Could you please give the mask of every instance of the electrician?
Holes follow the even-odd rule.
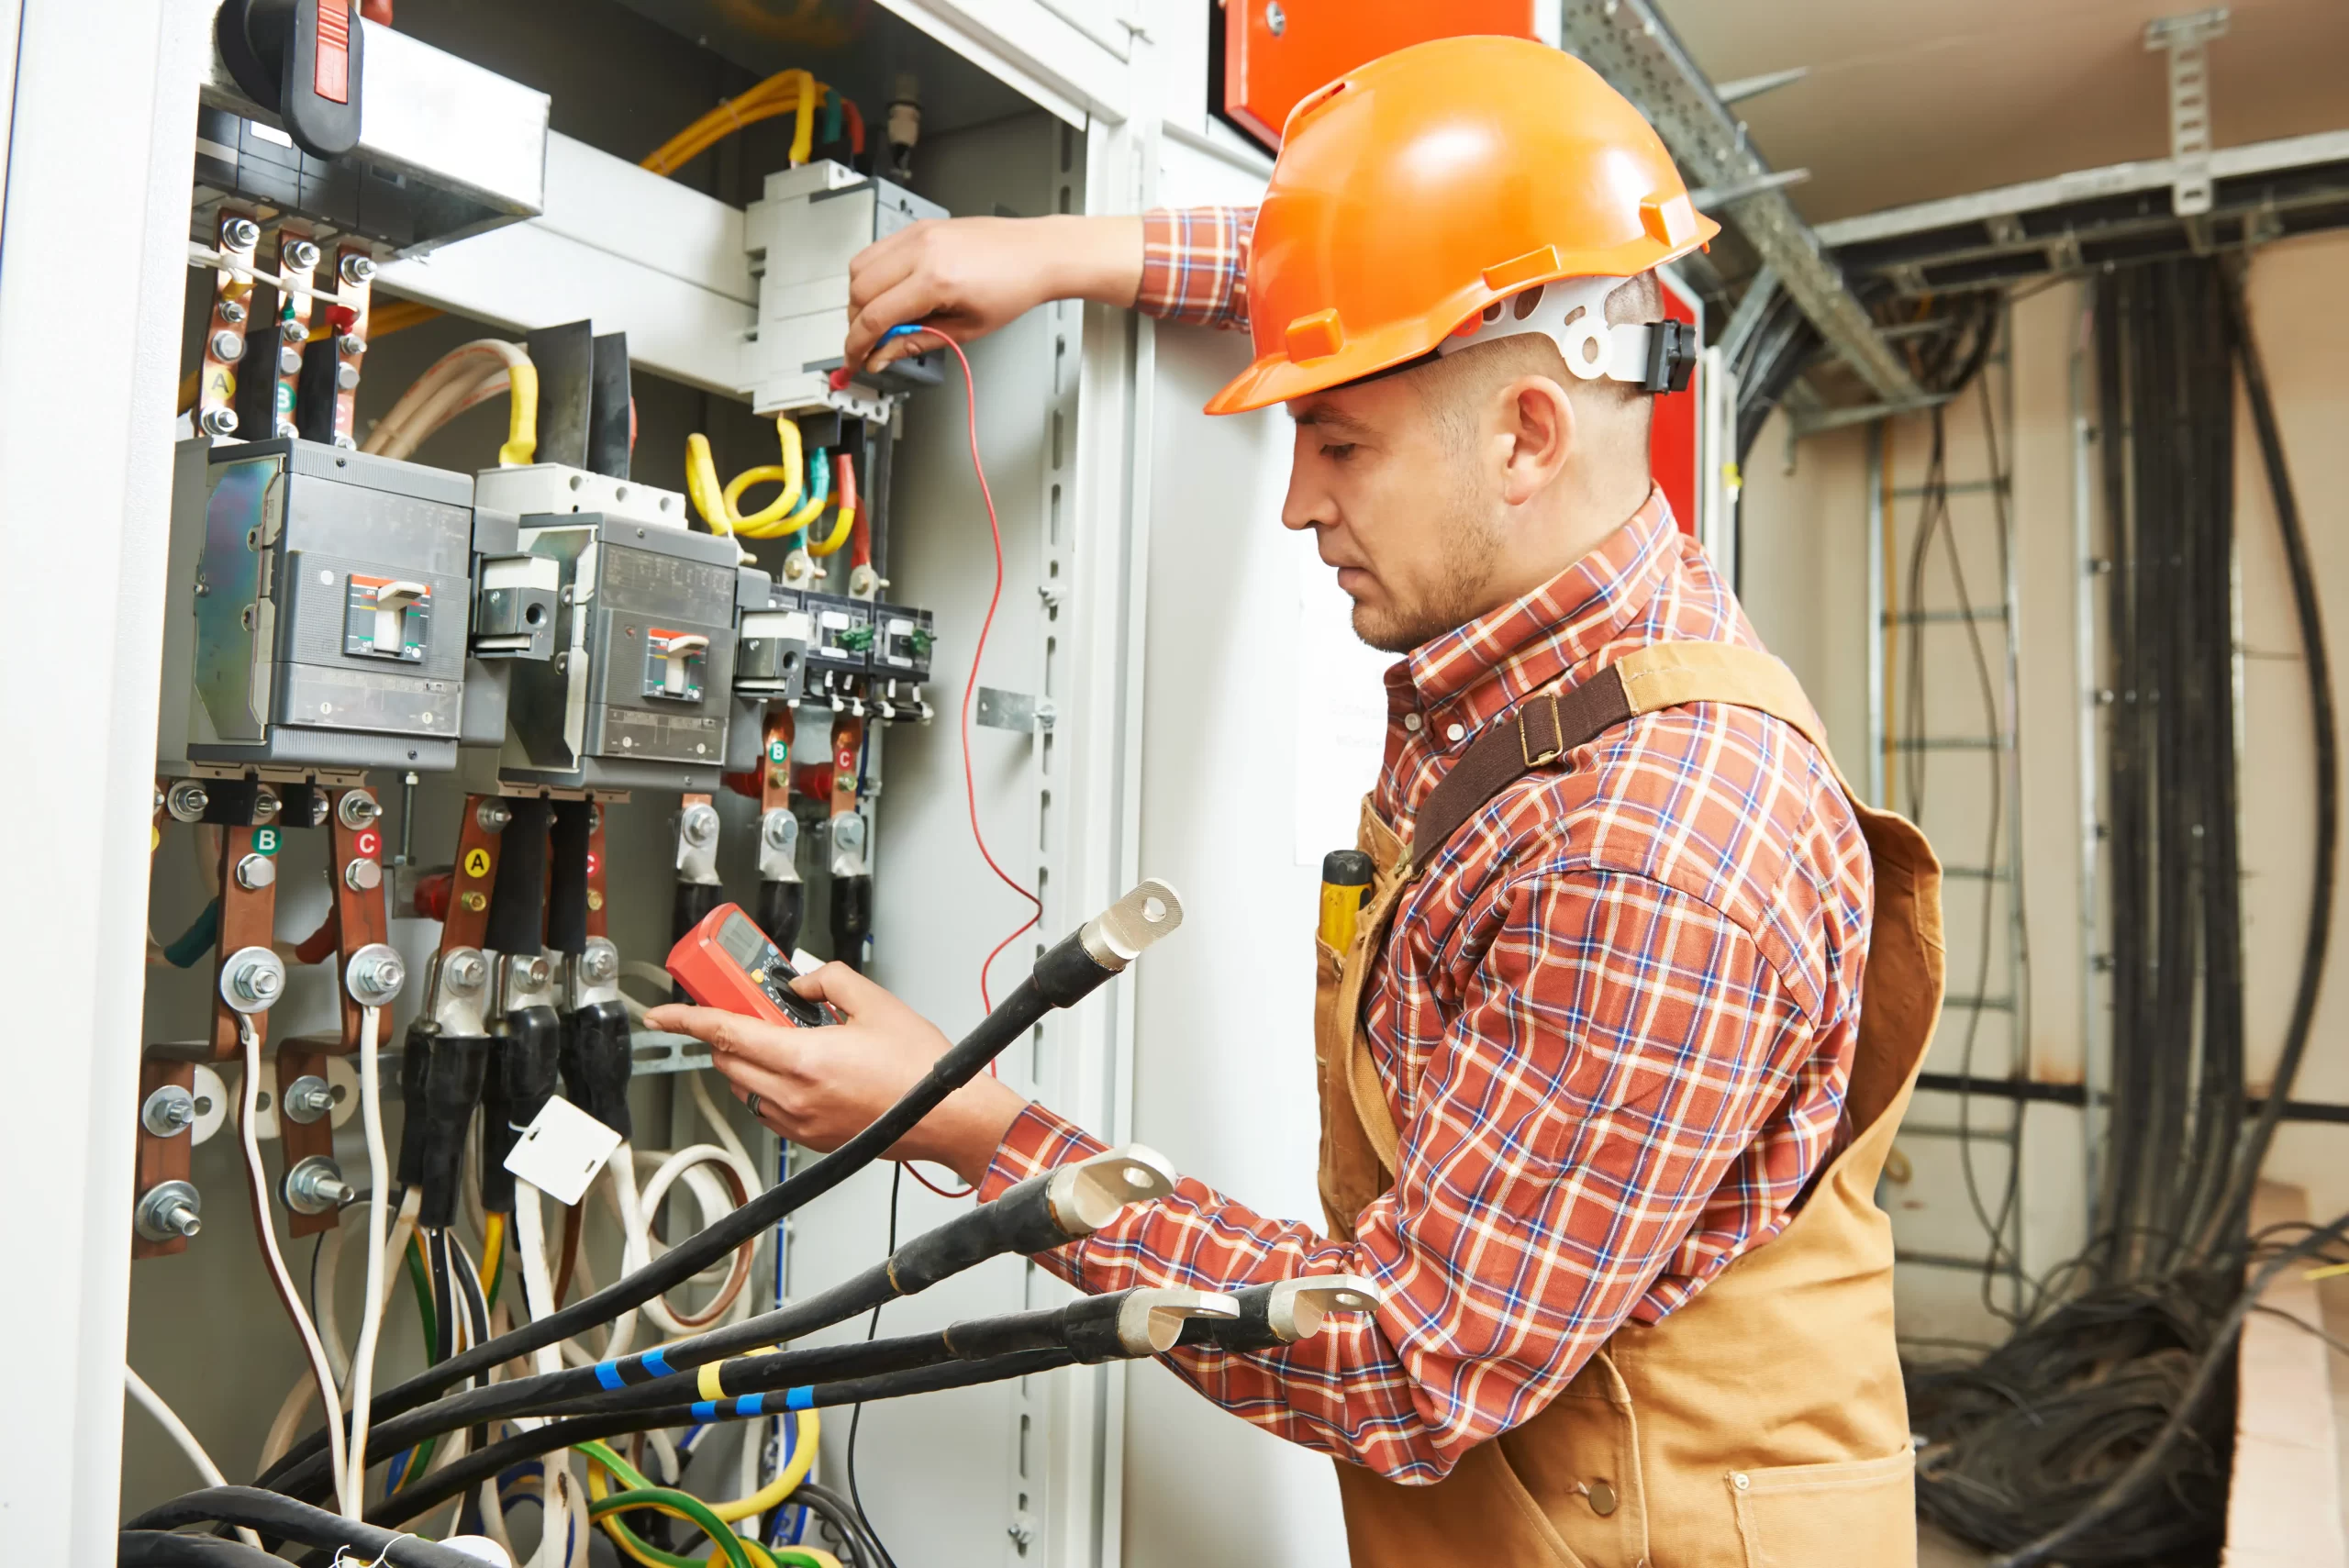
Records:
[[[1365,641],[1392,653],[1385,763],[1360,825],[1376,875],[1349,950],[1318,951],[1322,1229],[1264,1218],[1193,1181],[1047,1260],[1080,1288],[1231,1287],[1299,1273],[1364,1273],[1385,1287],[1376,1314],[1279,1351],[1170,1356],[1182,1377],[1255,1424],[1334,1455],[1355,1564],[1883,1565],[1914,1563],[1913,1460],[1893,1334],[1890,1230],[1872,1195],[1940,1003],[1939,867],[1914,828],[1853,799],[1790,673],[1765,653],[1727,584],[1677,528],[1648,471],[1649,398],[1672,380],[1653,270],[1709,239],[1664,147],[1631,105],[1572,56],[1527,41],[1475,37],[1415,46],[1359,69],[1296,109],[1261,208],[915,224],[854,262],[850,363],[907,320],[975,338],[1049,298],[1076,296],[1252,331],[1256,357],[1208,412],[1286,405],[1296,433],[1284,525],[1313,531]],[[651,1022],[698,1035],[768,1127],[820,1151],[863,1127],[922,1073],[946,1037],[871,982],[836,963],[807,981],[850,1021],[803,1032],[674,1006]],[[985,1078],[952,1097],[894,1151],[957,1170],[982,1195],[1103,1146],[1063,1118]]]

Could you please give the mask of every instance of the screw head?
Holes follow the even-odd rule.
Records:
[[[288,318],[280,322],[279,334],[282,342],[297,347],[306,341],[307,334],[304,324],[297,319]]]
[[[461,994],[469,993],[479,988],[486,980],[486,965],[479,951],[465,950],[451,955],[444,966],[442,978],[451,990]]]
[[[1282,37],[1286,29],[1286,14],[1278,0],[1274,0],[1266,6],[1265,19],[1268,31],[1275,38]]]
[[[364,354],[366,347],[366,341],[355,334],[346,333],[336,337],[335,346],[340,354],[347,358],[357,358]]]
[[[356,365],[346,361],[338,365],[335,373],[335,383],[339,391],[349,391],[356,388],[360,382],[360,372]]]
[[[512,821],[512,811],[503,801],[492,799],[482,801],[476,808],[475,816],[476,823],[483,831],[492,834],[501,833]]]
[[[222,248],[236,250],[249,250],[258,244],[260,237],[259,226],[253,219],[242,217],[233,217],[224,220],[219,230]]]
[[[380,862],[371,857],[355,857],[346,863],[343,870],[343,880],[347,887],[357,892],[369,892],[380,887],[383,879]]]
[[[284,962],[272,949],[259,945],[243,948],[229,955],[223,965],[220,979],[220,996],[233,1011],[250,1014],[266,1010],[283,992],[285,975]]]
[[[618,957],[616,950],[607,945],[591,944],[581,956],[581,972],[589,981],[600,984],[607,983],[616,978],[618,968]]]
[[[225,328],[215,331],[208,342],[213,357],[226,362],[233,363],[240,360],[245,350],[245,343],[241,334]]]
[[[238,427],[238,420],[234,410],[225,406],[217,406],[204,410],[198,422],[206,434],[224,438],[234,434]]]
[[[472,912],[479,912],[485,908],[487,901],[486,895],[477,891],[470,891],[462,895],[460,902],[464,908]]]
[[[357,441],[347,432],[337,432],[333,439],[333,445],[340,450],[351,450],[357,449]]]
[[[290,375],[297,373],[301,368],[302,355],[298,347],[288,345],[281,348],[278,354],[278,371],[281,375]]]
[[[342,257],[340,265],[340,273],[344,282],[354,284],[363,284],[372,282],[377,272],[376,263],[370,258],[361,253],[350,253]]]
[[[256,854],[246,854],[237,862],[234,873],[238,885],[249,891],[254,891],[273,885],[276,878],[276,871],[273,858]]]
[[[381,817],[383,808],[372,794],[358,789],[343,793],[337,801],[336,811],[339,820],[346,827],[355,830],[366,828]]]
[[[217,312],[222,320],[232,326],[241,325],[247,319],[247,309],[242,301],[235,299],[225,299],[218,302]]]
[[[193,780],[179,780],[171,784],[166,795],[166,809],[174,819],[185,822],[195,822],[201,819],[209,804],[208,793],[199,782]]]
[[[200,1232],[200,1195],[194,1184],[183,1179],[159,1184],[140,1195],[134,1212],[134,1228],[140,1237],[150,1241],[162,1241],[179,1238],[193,1238]]]
[[[252,815],[256,824],[267,823],[275,820],[281,810],[281,800],[273,791],[263,790],[257,793],[252,806]]]
[[[295,271],[307,272],[315,269],[320,259],[319,248],[308,239],[294,239],[287,245],[286,261]]]
[[[323,1078],[314,1074],[306,1074],[298,1078],[282,1093],[280,1103],[281,1111],[291,1120],[303,1124],[311,1123],[331,1111],[334,1102],[331,1089]]]
[[[346,986],[352,997],[363,1006],[380,1006],[388,1005],[401,991],[406,978],[405,962],[396,951],[383,943],[370,943],[352,955],[346,971]]]
[[[151,1134],[158,1137],[175,1136],[193,1125],[198,1114],[192,1091],[175,1084],[163,1084],[151,1093],[141,1107],[140,1123]]]
[[[718,817],[714,807],[707,804],[697,804],[685,809],[681,821],[681,832],[687,842],[698,848],[714,841],[718,827]]]

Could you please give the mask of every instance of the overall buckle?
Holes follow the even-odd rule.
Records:
[[[1549,764],[1562,755],[1564,749],[1564,740],[1557,694],[1553,691],[1546,694],[1546,706],[1538,699],[1525,705],[1520,715],[1518,725],[1521,756],[1528,770]],[[1533,733],[1535,717],[1546,713],[1548,727],[1547,739],[1537,741]]]

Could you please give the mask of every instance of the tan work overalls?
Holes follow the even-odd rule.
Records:
[[[1857,1042],[1846,1103],[1853,1140],[1812,1184],[1799,1210],[1777,1237],[1739,1257],[1660,1324],[1624,1322],[1551,1404],[1529,1421],[1469,1451],[1442,1483],[1407,1487],[1347,1462],[1337,1466],[1355,1568],[1530,1565],[1563,1568],[1912,1568],[1917,1557],[1911,1442],[1894,1337],[1890,1224],[1872,1195],[1938,1015],[1943,977],[1939,864],[1915,826],[1852,799],[1874,863],[1875,902]],[[1320,947],[1316,1031],[1323,1126],[1319,1186],[1333,1234],[1351,1238],[1361,1209],[1392,1184],[1398,1134],[1360,1027],[1365,979],[1412,870],[1400,840],[1364,802],[1359,843],[1378,869],[1350,951]],[[1785,720],[1827,754],[1822,728],[1789,671],[1769,655],[1718,643],[1664,643],[1636,650],[1594,679],[1620,678],[1630,714],[1702,701],[1745,706]],[[1555,724],[1556,764],[1624,717],[1620,712],[1581,735]]]

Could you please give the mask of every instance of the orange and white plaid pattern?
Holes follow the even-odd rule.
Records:
[[[1144,1285],[1228,1289],[1302,1274],[1353,1273],[1377,1280],[1385,1297],[1374,1316],[1335,1319],[1316,1338],[1267,1353],[1176,1352],[1166,1359],[1202,1393],[1259,1426],[1408,1483],[1439,1480],[1466,1450],[1538,1414],[1624,1320],[1660,1321],[1743,1251],[1776,1236],[1836,1146],[1857,1025],[1872,895],[1870,858],[1827,760],[1782,722],[1744,707],[1700,704],[1643,715],[1498,794],[1439,851],[1407,891],[1366,991],[1363,1028],[1401,1136],[1396,1186],[1365,1208],[1351,1239],[1264,1217],[1196,1182],[1041,1261],[1092,1293]],[[1655,492],[1622,529],[1550,584],[1419,649],[1387,673],[1390,727],[1375,804],[1390,823],[1406,826],[1470,739],[1542,687],[1578,684],[1636,647],[1687,639],[1759,644],[1733,595]],[[981,1198],[1103,1146],[1051,1110],[1032,1106],[1014,1123],[982,1184]]]

